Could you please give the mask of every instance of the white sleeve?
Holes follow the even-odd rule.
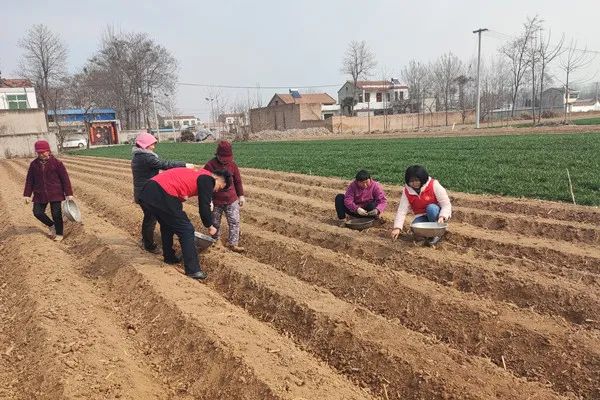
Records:
[[[410,209],[410,205],[408,200],[403,190],[394,222],[394,229],[398,228],[399,229],[403,229],[404,222],[406,215]]]
[[[439,216],[447,219],[451,217],[452,209],[451,203],[447,192],[445,188],[437,181],[435,181],[434,188],[434,192],[440,207],[440,212]]]

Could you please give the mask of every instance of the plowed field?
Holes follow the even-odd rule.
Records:
[[[45,237],[45,228],[33,217],[30,206],[22,205],[22,189],[29,160],[11,160],[0,162],[0,399],[21,399],[325,399],[600,399],[600,210],[557,203],[451,193],[455,210],[450,231],[436,248],[422,247],[407,235],[395,242],[387,237],[399,197],[399,187],[386,187],[391,202],[384,225],[361,232],[336,227],[332,198],[346,187],[342,180],[253,169],[242,169],[248,202],[242,209],[242,243],[248,252],[238,255],[219,245],[202,254],[201,261],[209,276],[206,282],[195,282],[138,247],[141,211],[132,201],[131,175],[128,161],[68,156],[65,161],[85,223],[65,223],[65,240],[58,244]],[[201,226],[194,201],[183,206],[196,226]]]

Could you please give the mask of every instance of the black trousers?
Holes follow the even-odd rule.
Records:
[[[343,194],[338,194],[335,198],[335,207],[338,219],[344,219],[348,215],[355,217],[363,217],[354,212],[348,210],[344,203],[344,199],[345,195]],[[367,212],[372,210],[376,208],[375,202],[369,202],[363,207]]]
[[[180,200],[168,194],[154,181],[150,180],[145,185],[139,197],[139,201],[142,208],[156,218],[159,224],[160,228],[162,243],[163,256],[166,262],[176,257],[173,247],[173,241],[174,235],[177,235],[181,246],[184,264],[186,274],[190,275],[200,271],[201,269],[194,236],[195,229],[187,215],[183,210],[183,206]]]
[[[157,220],[149,209],[139,204],[143,212],[143,218],[141,230],[142,235],[143,245],[146,250],[154,250],[157,246],[154,239],[154,231],[156,226]]]
[[[52,218],[51,220],[46,214],[46,210],[48,203],[34,203],[33,208],[33,212],[34,216],[44,224],[49,227],[54,226],[55,228],[56,234],[62,236],[63,234],[63,221],[61,203],[60,201],[56,202],[50,202],[50,207]]]

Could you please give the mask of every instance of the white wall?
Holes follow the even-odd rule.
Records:
[[[8,106],[7,95],[18,95],[27,94],[28,109],[38,109],[36,94],[34,88],[0,88],[0,110],[7,110]]]

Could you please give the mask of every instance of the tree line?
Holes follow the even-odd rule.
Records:
[[[567,43],[564,34],[554,37],[541,18],[537,16],[526,20],[517,36],[509,37],[493,56],[482,60],[480,71],[481,111],[481,121],[490,120],[493,110],[503,110],[507,117],[516,118],[516,113],[525,111],[534,124],[539,123],[542,117],[554,116],[544,99],[545,91],[554,85],[562,89],[561,95],[569,98],[575,86],[572,81],[574,73],[589,65],[594,60],[594,53],[578,47],[578,43],[572,40]],[[448,111],[461,111],[463,121],[475,107],[476,97],[476,59],[464,62],[450,51],[428,63],[412,59],[401,69],[400,78],[408,87],[409,99],[397,101],[391,108],[397,108],[405,112],[425,113],[434,109],[446,112],[446,124],[448,124]],[[374,54],[363,41],[354,41],[349,44],[343,59],[341,72],[348,75],[356,87],[357,81],[371,77],[377,64]],[[356,96],[342,99],[342,105],[351,107],[356,104]],[[565,123],[568,117],[568,103],[561,100]],[[576,88],[581,89],[581,81]]]
[[[67,67],[68,48],[60,36],[41,23],[31,27],[18,44],[22,51],[18,66],[20,75],[32,81],[35,86],[40,104],[47,117],[49,112],[67,108],[82,108],[86,114],[93,108],[109,107],[115,109],[124,129],[133,129],[150,128],[155,105],[164,110],[172,108],[173,99],[164,95],[174,92],[177,80],[178,66],[177,61],[167,49],[153,40],[147,33],[134,33],[118,32],[108,27],[101,39],[100,46],[80,69],[70,74]],[[65,134],[59,118],[55,118],[59,146],[64,142]]]

